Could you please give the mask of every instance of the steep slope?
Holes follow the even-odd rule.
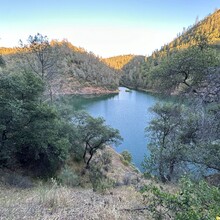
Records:
[[[132,60],[123,66],[121,70],[122,70],[123,73],[120,80],[120,84],[126,86],[137,89],[137,88],[141,86],[139,85],[144,86],[144,82],[143,75],[139,73],[143,72],[142,71],[142,65],[143,65],[145,61],[145,57],[143,56],[134,56]]]
[[[151,56],[145,58],[143,62],[136,62],[132,65],[133,64],[126,64],[127,68],[124,68],[124,73],[120,81],[124,83],[122,85],[135,87],[141,89],[150,90],[154,90],[151,80],[155,77],[151,75],[151,71],[156,67],[160,66],[161,61],[169,57],[178,52],[188,48],[194,45],[198,45],[202,49],[208,45],[212,48],[217,50],[220,55],[220,10],[216,10],[214,13],[208,16],[201,21],[197,21],[194,25],[187,28],[188,29],[184,28],[182,33],[177,35],[175,39],[166,45],[162,46],[160,50],[155,50]]]
[[[144,64],[145,58],[144,56],[126,55],[120,55],[122,56],[117,56],[104,59],[103,60],[108,66],[113,68],[118,71],[119,74],[121,74],[121,77],[119,83],[123,86],[127,86],[132,88],[136,88],[140,86],[140,84],[144,85],[143,77],[142,77],[140,73],[142,69],[141,65],[142,66]]]
[[[57,77],[58,82],[53,82],[60,86],[60,92],[65,94],[70,93],[80,93],[84,94],[97,93],[110,93],[117,90],[119,83],[119,76],[116,71],[109,67],[93,54],[89,53],[82,49],[76,48],[69,43],[64,42],[59,49],[62,55],[59,60],[60,69],[60,73],[58,79]]]
[[[178,36],[172,41],[168,44],[161,48],[160,52],[162,53],[165,51],[172,50],[178,49],[176,50],[188,48],[190,46],[194,45],[198,43],[198,41],[207,41],[208,44],[216,46],[220,46],[220,10],[216,10],[214,13],[206,17],[202,20],[201,21],[197,21],[194,25],[190,26],[187,28],[183,28],[182,34],[178,34]],[[203,43],[205,42],[201,42],[199,43]]]

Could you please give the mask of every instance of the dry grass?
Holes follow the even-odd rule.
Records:
[[[0,220],[13,220],[17,219],[40,220],[59,220],[63,219],[80,220],[93,220],[97,219],[108,220],[114,220],[119,219],[121,220],[150,219],[148,211],[138,212],[131,212],[120,210],[123,209],[141,207],[143,206],[141,196],[134,188],[126,186],[113,189],[103,194],[94,192],[90,189],[70,188],[58,186],[54,180],[50,185],[41,185],[28,189],[21,189],[2,186],[0,188]]]
[[[143,207],[147,204],[146,200],[143,200],[143,196],[138,191],[143,185],[153,183],[149,180],[143,179],[142,175],[135,170],[131,165],[124,165],[121,161],[121,156],[112,149],[107,147],[104,152],[106,152],[112,155],[112,162],[108,166],[108,171],[104,171],[105,175],[112,180],[115,180],[117,187],[113,188],[106,187],[104,191],[94,192],[91,188],[91,183],[89,180],[89,174],[88,170],[84,175],[81,175],[84,165],[83,163],[73,163],[73,160],[69,165],[69,170],[80,177],[80,185],[84,188],[70,188],[72,187],[58,185],[55,180],[51,180],[51,182],[46,184],[39,183],[37,184],[25,184],[31,181],[27,178],[18,178],[16,173],[9,173],[6,175],[8,171],[3,172],[0,179],[0,198],[0,220],[15,220],[19,219],[36,220],[93,220],[143,220],[152,219],[150,214],[147,210],[133,211],[137,208]],[[92,160],[97,166],[100,163],[102,154],[98,155]],[[12,178],[5,178],[8,176]],[[14,181],[8,181],[12,179]]]

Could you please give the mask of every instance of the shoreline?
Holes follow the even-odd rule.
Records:
[[[76,89],[72,89],[66,88],[68,89],[62,89],[62,90],[58,92],[55,92],[52,94],[57,95],[103,95],[118,94],[120,92],[119,89],[111,90],[106,88],[96,87],[84,87]]]

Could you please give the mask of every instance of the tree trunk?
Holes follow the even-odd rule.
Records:
[[[171,181],[174,170],[175,160],[171,160],[169,166],[169,174],[167,176],[167,180],[170,181]]]
[[[84,149],[83,159],[86,164],[86,155],[88,147],[86,143],[85,151]]]
[[[86,169],[89,169],[89,164],[93,156],[93,151],[90,151],[90,156],[88,160],[87,161],[86,165]]]
[[[159,165],[159,175],[162,182],[165,183],[167,180],[164,175],[163,168],[163,164],[161,160],[163,158],[160,158]]]

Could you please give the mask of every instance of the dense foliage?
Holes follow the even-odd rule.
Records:
[[[147,132],[147,136],[150,140],[148,147],[151,156],[146,156],[143,164],[145,171],[157,176],[163,182],[175,180],[185,173],[191,174],[194,178],[198,178],[199,176],[212,172],[219,172],[220,170],[219,162],[220,154],[220,144],[219,139],[220,133],[219,102],[211,105],[184,105],[168,103],[164,104],[158,104],[153,107],[152,110],[155,114],[155,118],[151,121],[149,126],[146,130]]]
[[[123,66],[122,71],[127,74],[122,74],[121,78],[120,79],[120,84],[126,86],[137,89],[138,87],[139,89],[140,85],[144,86],[146,82],[145,77],[141,74],[142,70],[142,66],[145,62],[145,57],[143,56],[135,56],[130,62]]]
[[[190,92],[197,93],[197,88],[198,90],[211,74],[216,74],[214,69],[218,66],[220,62],[215,50],[209,48],[201,49],[197,46],[198,47],[191,47],[167,57],[161,60],[160,65],[153,67],[150,72],[149,78],[152,83],[152,88],[169,93],[176,91],[181,92]]]
[[[159,220],[165,219],[186,220],[204,220],[217,219],[220,215],[220,206],[219,208],[220,200],[220,191],[218,187],[209,186],[205,181],[197,182],[193,182],[185,177],[181,179],[179,186],[179,191],[171,193],[155,186],[148,186],[143,189],[143,194],[146,199],[146,202],[151,212],[153,218]],[[151,193],[152,195],[151,197],[145,192]]]
[[[83,152],[82,156],[84,161],[86,164],[86,168],[89,168],[91,159],[98,149],[102,149],[104,148],[106,144],[112,144],[116,145],[120,143],[120,140],[122,140],[121,136],[119,135],[119,131],[110,127],[105,125],[104,122],[105,122],[103,118],[98,118],[96,119],[92,117],[85,112],[81,112],[74,115],[73,120],[72,118],[75,128],[75,132],[77,136],[76,140],[77,140],[76,144],[75,145],[79,144],[85,146]]]
[[[45,173],[50,174],[57,170],[62,163],[66,160],[68,149],[70,146],[68,135],[64,133],[65,122],[60,119],[58,114],[55,109],[47,104],[41,102],[41,96],[44,90],[44,84],[40,78],[31,73],[25,73],[13,74],[1,74],[0,81],[0,131],[1,135],[0,146],[1,150],[0,157],[0,162],[1,166],[5,166],[11,168],[21,166],[29,169],[40,175]]]

